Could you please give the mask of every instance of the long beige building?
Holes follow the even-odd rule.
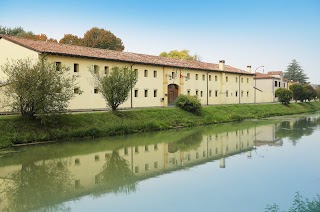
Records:
[[[74,92],[83,91],[82,95],[78,95],[70,102],[68,110],[105,109],[106,104],[94,82],[92,74],[89,70],[94,70],[102,75],[107,75],[113,66],[133,68],[138,74],[138,81],[131,93],[130,98],[119,107],[123,108],[138,107],[165,107],[173,103],[176,98],[179,94],[196,95],[200,98],[202,105],[227,104],[254,103],[254,73],[251,73],[251,66],[247,66],[246,71],[226,65],[224,60],[220,60],[218,64],[209,63],[194,61],[186,61],[156,56],[100,49],[33,40],[5,35],[0,35],[0,66],[13,59],[29,58],[35,61],[42,59],[55,62],[58,66],[62,65],[70,67],[70,76],[75,75],[79,75],[78,82],[78,87],[74,87]],[[5,82],[6,77],[2,70],[0,70],[0,81]],[[0,95],[2,103],[4,97]]]

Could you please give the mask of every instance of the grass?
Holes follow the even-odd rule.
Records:
[[[232,105],[204,106],[201,114],[197,115],[175,108],[155,108],[149,109],[107,112],[68,114],[58,116],[57,121],[54,125],[48,126],[41,125],[38,121],[17,116],[4,116],[0,117],[0,148],[9,147],[16,144],[21,144],[48,141],[73,140],[81,138],[92,138],[152,131],[165,130],[180,127],[186,127],[240,121],[246,119],[257,119],[274,116],[312,112],[320,110],[320,102],[313,102],[309,103],[294,103],[287,106],[280,104],[250,104]]]

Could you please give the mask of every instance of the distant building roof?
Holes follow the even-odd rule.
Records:
[[[0,34],[0,39],[3,38],[14,43],[37,52],[40,53],[46,53],[58,55],[79,57],[108,60],[151,65],[173,67],[182,68],[203,70],[212,71],[219,71],[219,64],[207,63],[203,62],[182,60],[150,55],[134,53],[117,51],[102,49],[79,46],[66,44],[54,43],[56,42],[37,41],[29,39]],[[232,73],[239,73],[243,74],[254,75],[254,74],[225,64],[225,71]]]
[[[272,75],[260,73],[261,72],[256,72],[256,74],[255,78],[258,79],[281,79],[278,77],[276,77]]]
[[[271,71],[266,74],[273,75],[282,75],[282,71]]]

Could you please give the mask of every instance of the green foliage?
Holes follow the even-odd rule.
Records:
[[[320,87],[319,85],[316,89],[317,97],[317,99],[320,99]]]
[[[278,97],[279,102],[281,102],[281,103],[286,105],[289,104],[292,97],[292,91],[289,90],[285,88],[279,88],[275,91],[275,95]]]
[[[195,54],[196,55],[190,55],[189,50],[183,50],[179,51],[177,50],[173,50],[168,53],[167,52],[163,52],[158,56],[165,57],[179,59],[186,60],[201,61],[200,57],[199,56]]]
[[[82,42],[84,46],[96,48],[107,49],[111,50],[122,51],[124,50],[124,46],[120,38],[116,37],[113,33],[107,30],[101,28],[93,27],[93,28],[87,31],[84,35]]]
[[[189,112],[191,112],[195,114],[200,114],[202,109],[201,103],[197,96],[192,96],[180,94],[177,98],[174,103],[176,107],[178,107]]]
[[[304,89],[303,85],[299,84],[292,84],[292,86],[291,84],[289,88],[292,92],[293,98],[297,103],[298,100],[302,102],[306,99],[306,93]]]
[[[309,79],[304,72],[304,71],[296,60],[294,59],[287,67],[287,69],[285,73],[284,72],[284,77],[295,82],[299,82],[300,84],[304,84],[308,81],[306,80]]]
[[[34,35],[34,33],[30,31],[26,31],[21,27],[10,28],[8,27],[4,27],[0,25],[0,34],[5,34],[13,36],[18,36],[23,37],[27,35]]]
[[[59,43],[74,45],[83,45],[83,41],[81,37],[80,39],[78,36],[70,34],[65,34],[63,38],[61,39],[60,39]]]
[[[309,84],[305,84],[304,87],[305,94],[306,100],[310,101],[314,99],[316,99],[317,95],[317,91]]]
[[[137,81],[137,76],[135,72],[127,67],[120,68],[116,66],[111,69],[111,73],[110,74],[105,76],[106,77],[102,77],[101,78],[99,74],[94,72],[94,70],[91,71],[97,82],[99,89],[101,92],[108,106],[114,111],[118,108],[118,106],[127,100],[129,96],[129,91],[133,88]]]
[[[295,196],[291,207],[289,208],[287,212],[313,212],[320,211],[320,195],[316,195],[318,196],[312,200],[311,201],[306,198],[307,199],[303,199],[303,197],[297,192]],[[277,204],[272,204],[274,205],[267,205],[266,209],[265,207],[265,212],[280,212],[280,209]]]
[[[62,66],[58,72],[55,63],[51,63],[44,61],[35,62],[28,59],[22,59],[9,61],[2,67],[3,72],[8,76],[5,88],[5,94],[12,104],[11,105],[13,111],[19,111],[23,117],[35,117],[39,118],[44,122],[50,119],[50,115],[53,115],[62,112],[67,108],[69,100],[70,100],[74,97],[73,90],[75,83],[76,77],[68,77],[66,74],[70,69]]]

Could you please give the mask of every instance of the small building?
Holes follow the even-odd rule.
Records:
[[[70,45],[51,42],[39,41],[5,35],[0,35],[0,66],[13,59],[29,58],[35,61],[43,59],[48,61],[55,62],[58,66],[62,65],[70,67],[70,76],[74,75],[78,75],[78,86],[73,89],[76,94],[79,90],[83,91],[81,95],[77,95],[74,99],[70,101],[68,110],[102,110],[106,108],[106,103],[93,79],[92,73],[88,70],[93,69],[100,74],[104,75],[108,75],[114,66],[124,67],[125,66],[134,69],[138,75],[138,82],[132,90],[129,99],[119,106],[123,108],[138,107],[165,107],[172,104],[179,94],[193,95],[197,95],[203,105],[226,104],[254,103],[254,92],[253,85],[254,73],[251,73],[251,68],[249,65],[246,71],[225,64],[225,60],[220,60],[218,64],[193,61],[188,61],[149,55],[124,52]],[[5,81],[6,77],[0,69],[0,81]]]
[[[258,103],[277,102],[278,100],[276,96],[275,95],[275,91],[279,88],[284,88],[288,89],[288,80],[284,78],[283,79],[283,75],[282,71],[271,71],[273,72],[268,72],[267,74],[256,72],[256,75],[254,79],[254,83],[255,91],[254,90],[255,101],[253,102]]]

